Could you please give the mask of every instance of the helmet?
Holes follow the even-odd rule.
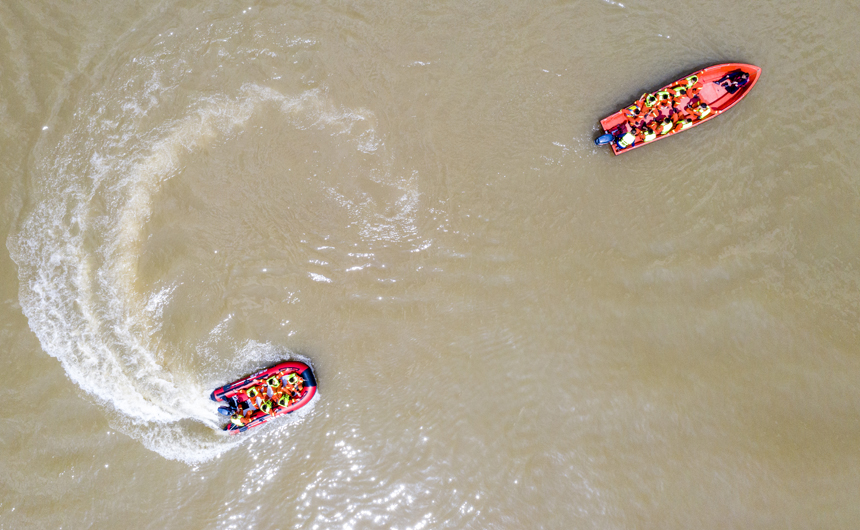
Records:
[[[280,383],[277,377],[273,376],[269,377],[266,381],[269,386],[273,388],[276,388],[280,386]]]
[[[278,399],[277,404],[281,407],[286,407],[289,402],[289,398],[285,395],[283,395]]]

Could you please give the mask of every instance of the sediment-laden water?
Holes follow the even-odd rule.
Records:
[[[251,3],[23,1],[0,1],[0,224],[8,251],[0,262],[0,397],[0,528],[298,528],[302,529],[853,528],[860,517],[860,214],[860,146],[850,131],[860,115],[856,92],[860,54],[851,44],[860,15],[855,3],[757,2],[392,2],[308,1]],[[621,157],[593,145],[600,119],[647,91],[709,64],[735,61],[759,65],[763,78],[738,106],[705,126]],[[241,437],[224,436],[211,389],[288,357],[313,364],[320,390],[311,407]]]

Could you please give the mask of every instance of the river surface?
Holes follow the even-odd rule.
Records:
[[[166,1],[0,0],[0,293],[0,528],[427,529],[854,529],[860,519],[860,187],[858,7],[856,1],[436,1]],[[721,62],[748,62],[763,68],[762,78],[740,105],[700,128],[620,157],[594,145],[599,120],[640,95],[699,68]],[[313,364],[320,394],[304,412],[240,436],[226,437],[209,394],[216,387],[288,357]]]

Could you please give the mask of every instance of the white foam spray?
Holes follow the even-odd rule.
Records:
[[[132,94],[117,104],[122,111],[110,118],[109,105],[96,94],[91,104],[78,112],[70,130],[52,154],[37,163],[33,184],[34,207],[8,244],[19,269],[21,305],[45,351],[59,360],[70,379],[104,405],[116,426],[167,458],[194,463],[212,458],[240,441],[241,436],[227,439],[219,433],[219,418],[208,396],[212,388],[259,367],[294,356],[280,347],[253,342],[240,346],[230,366],[212,367],[207,374],[185,373],[168,370],[164,361],[174,355],[162,345],[163,310],[177,286],[163,286],[153,293],[141,292],[136,286],[138,262],[155,198],[164,183],[181,172],[183,158],[243,126],[258,112],[274,107],[295,127],[329,127],[348,134],[353,124],[366,118],[360,112],[345,110],[329,104],[320,90],[310,90],[292,97],[253,83],[244,85],[236,96],[218,95],[202,98],[181,117],[145,131],[151,95],[159,90],[158,76],[152,76],[142,94]],[[367,130],[347,139],[359,150],[374,142]],[[206,358],[205,344],[197,354]],[[216,326],[211,335],[223,332]]]

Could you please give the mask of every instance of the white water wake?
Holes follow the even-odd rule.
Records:
[[[343,134],[359,149],[367,149],[368,130],[352,137],[349,133],[354,124],[367,118],[359,112],[344,110],[328,103],[320,90],[310,90],[293,97],[259,85],[246,84],[235,97],[219,95],[202,98],[183,117],[142,132],[147,112],[142,105],[147,93],[120,103],[123,111],[108,120],[104,108],[82,108],[52,157],[38,161],[31,191],[35,206],[9,241],[10,251],[19,268],[21,306],[44,350],[59,360],[70,379],[105,406],[115,425],[165,457],[190,462],[209,460],[238,442],[238,437],[229,441],[218,432],[219,419],[208,396],[212,388],[266,364],[294,357],[282,348],[252,341],[237,346],[229,367],[207,352],[207,344],[224,332],[218,326],[192,351],[172,351],[162,336],[165,308],[177,285],[164,285],[152,292],[140,289],[138,267],[155,199],[165,182],[181,173],[184,158],[205,148],[213,140],[233,134],[257,114],[274,109],[297,128],[326,128]],[[177,358],[202,360],[201,371],[172,370],[167,367]]]

